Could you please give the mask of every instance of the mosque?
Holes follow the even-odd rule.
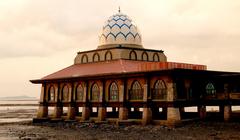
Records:
[[[206,106],[216,106],[220,108],[217,116],[223,120],[227,121],[231,119],[233,115],[232,107],[240,104],[240,73],[231,72],[209,71],[205,65],[188,64],[184,63],[168,62],[164,51],[144,48],[142,44],[142,37],[137,27],[130,18],[119,10],[118,12],[107,19],[99,35],[99,43],[96,49],[82,52],[78,52],[74,60],[74,64],[68,67],[36,80],[29,80],[35,84],[42,84],[41,92],[37,117],[33,119],[34,122],[45,121],[67,121],[90,122],[100,123],[103,122],[120,124],[129,123],[133,123],[145,125],[149,124],[170,125],[180,124],[186,120],[195,118],[204,119],[210,114],[206,109]],[[186,107],[196,107],[196,113],[187,112]]]

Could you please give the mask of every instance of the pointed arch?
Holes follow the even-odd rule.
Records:
[[[157,100],[166,99],[167,97],[167,88],[165,82],[162,80],[157,80],[154,85],[154,87],[152,93],[152,99],[155,100],[153,99]]]
[[[145,52],[143,52],[142,55],[142,60],[144,61],[148,61],[148,54]]]
[[[55,101],[55,89],[53,85],[51,85],[48,90],[48,101]]]
[[[129,55],[129,59],[132,60],[137,60],[137,55],[135,51],[133,50],[132,50]]]
[[[88,63],[88,56],[85,54],[84,54],[81,59],[81,63]]]
[[[119,91],[118,86],[116,82],[112,82],[109,87],[109,100],[112,101],[118,101],[119,95]]]
[[[111,51],[107,51],[105,54],[105,61],[110,60],[112,60],[112,55]]]
[[[155,62],[159,62],[160,61],[159,56],[157,53],[154,53],[153,58],[154,63]]]
[[[97,83],[94,83],[91,88],[91,100],[94,101],[99,101],[100,95],[100,91],[99,87]]]
[[[96,52],[93,56],[93,62],[97,62],[100,61],[100,55],[97,53]]]
[[[78,84],[76,88],[76,96],[75,96],[77,101],[83,101],[84,93],[84,89],[82,85],[83,84]]]
[[[69,89],[68,85],[64,85],[62,89],[62,101],[68,101],[69,97]]]
[[[131,86],[131,88],[129,96],[130,96],[129,99],[132,100],[142,100],[143,98],[143,90],[141,85],[138,81],[134,81]]]

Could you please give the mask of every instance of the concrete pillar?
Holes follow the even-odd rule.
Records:
[[[145,107],[143,109],[142,119],[142,123],[143,125],[147,125],[147,124],[151,123],[152,119],[152,112],[151,108]]]
[[[38,110],[37,117],[38,118],[46,118],[48,115],[48,106],[46,105],[40,105]]]
[[[224,121],[229,121],[231,117],[231,111],[232,113],[231,106],[229,105],[225,106],[224,107]]]
[[[104,121],[106,117],[106,107],[99,107],[98,112],[98,120],[100,121]]]
[[[173,124],[173,125],[180,122],[181,120],[180,112],[179,108],[169,107],[167,109],[167,120],[169,124]]]
[[[83,121],[88,120],[89,120],[90,115],[91,111],[90,107],[83,107],[82,110],[82,119]]]
[[[69,106],[71,107],[68,107],[67,119],[70,120],[74,120],[76,115],[76,111],[75,107]]]
[[[40,102],[45,102],[46,100],[45,87],[45,85],[42,85],[41,90],[40,98]]]
[[[206,110],[206,106],[198,106],[198,112],[200,119],[205,119],[207,114]]]
[[[61,118],[61,117],[63,113],[63,108],[59,106],[57,106],[54,108],[54,112],[53,117],[56,118]]]
[[[128,118],[128,109],[125,107],[120,107],[119,110],[119,120],[127,120]]]
[[[40,99],[40,103],[37,115],[37,118],[46,118],[48,115],[48,107],[46,103],[47,98],[46,93],[46,85],[44,84],[42,84],[41,91]]]

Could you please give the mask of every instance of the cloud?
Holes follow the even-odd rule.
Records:
[[[117,12],[119,4],[121,7],[122,12],[130,16],[140,29],[143,39],[144,48],[163,50],[167,56],[169,61],[205,64],[209,69],[214,70],[240,71],[239,55],[240,49],[240,0],[234,0],[166,0],[121,0],[117,1],[113,0],[40,0],[0,0],[0,59],[2,71],[1,75],[2,79],[1,85],[2,91],[2,95],[6,94],[10,95],[23,94],[38,96],[40,91],[31,85],[28,81],[30,79],[39,78],[72,64],[77,51],[91,50],[97,48],[98,42],[98,34],[104,22],[108,17]],[[11,89],[12,85],[16,85],[16,89]],[[17,67],[19,72],[13,72]]]
[[[87,14],[79,15],[79,13],[85,13],[77,9],[73,2],[64,9],[64,5],[63,1],[57,1],[55,0],[50,2],[44,1],[38,2],[29,1],[25,0],[24,2],[14,6],[13,3],[9,3],[5,4],[0,11],[2,11],[2,14],[0,14],[0,29],[1,27],[0,36],[1,40],[0,41],[0,58],[22,57],[25,56],[44,56],[52,54],[57,51],[63,51],[78,47],[87,43],[84,42],[96,35],[96,42],[97,38],[96,31],[98,27],[93,24],[97,23],[93,20],[99,20],[94,18],[90,21]]]
[[[238,39],[240,32],[240,18],[236,15],[240,14],[240,1],[214,0],[210,1],[204,0],[200,1],[192,0],[171,0],[166,2],[165,0],[153,0],[149,2],[145,0],[138,0],[114,2],[110,0],[102,1],[91,0],[87,1],[79,0],[72,0],[71,2],[64,0],[44,0],[40,1],[24,0],[13,0],[10,2],[0,2],[0,39],[0,58],[31,56],[45,56],[50,55],[58,51],[63,51],[74,48],[81,50],[95,49],[97,45],[97,34],[105,20],[112,14],[117,11],[117,4],[122,5],[122,11],[133,17],[143,34],[143,40],[146,44],[147,49],[157,45],[162,46],[172,46],[190,48],[212,48],[211,44],[217,44],[221,47],[227,47],[225,45],[235,43],[239,44]]]

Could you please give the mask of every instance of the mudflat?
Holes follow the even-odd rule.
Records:
[[[36,116],[37,110],[33,109],[23,109],[9,109],[0,111],[0,140],[66,140],[240,140],[240,122],[231,122],[225,123],[221,121],[198,121],[185,124],[176,128],[169,128],[164,126],[154,125],[141,126],[141,125],[125,125],[120,126],[108,124],[81,123],[77,122],[72,122],[44,123],[32,124],[32,118]]]
[[[34,124],[30,121],[25,121],[25,122],[5,123],[1,124],[0,129],[0,139],[3,140],[8,139],[12,140],[16,139],[29,140],[123,140],[186,140],[240,140],[240,122],[232,122],[228,123],[220,122],[196,122],[175,128],[170,128],[162,126],[156,126],[152,125],[144,126],[137,125],[123,126],[119,126],[108,124],[81,123],[62,123],[64,122],[56,123],[46,123]]]

